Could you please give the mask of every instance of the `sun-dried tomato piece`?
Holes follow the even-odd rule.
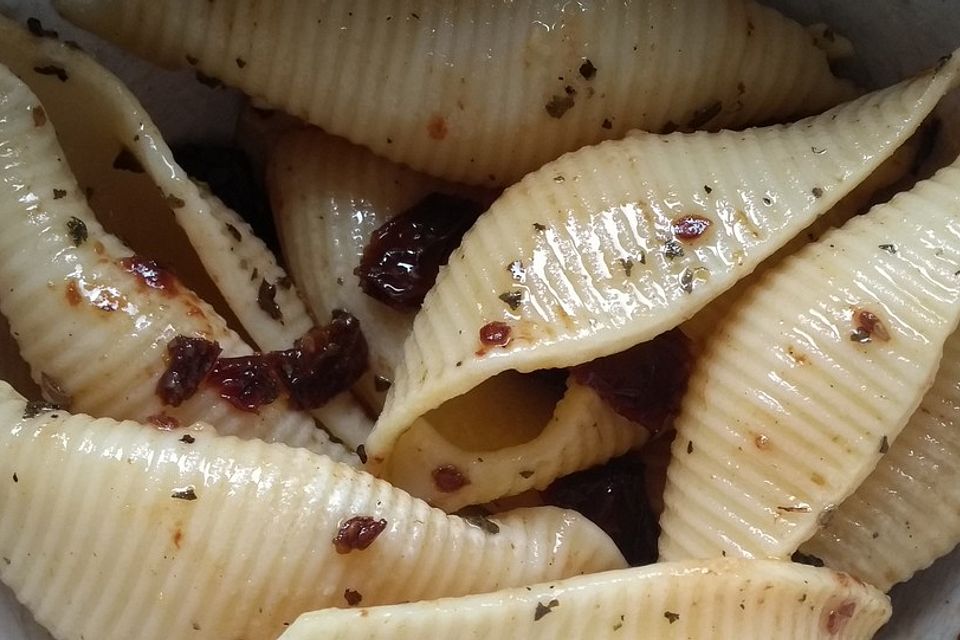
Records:
[[[605,357],[574,367],[571,371],[576,381],[591,387],[616,411],[629,419],[641,424],[654,434],[670,426],[679,408],[681,399],[686,389],[693,362],[691,343],[681,331],[674,329],[646,342],[620,353]]]
[[[213,367],[221,351],[220,344],[205,339],[177,336],[167,346],[169,359],[167,368],[161,376],[157,384],[156,393],[165,404],[176,407],[195,393],[200,384]]]
[[[484,210],[484,206],[467,198],[432,192],[412,207],[392,218],[373,232],[355,274],[359,277],[361,287],[366,294],[396,309],[403,310],[418,309],[437,276],[440,266],[446,263],[450,255],[459,244],[463,236]]]
[[[220,396],[239,409],[246,411],[255,412],[260,407],[273,402],[278,398],[280,390],[276,375],[273,370],[272,355],[259,353],[246,356],[218,359],[208,375],[208,381],[218,389]]]
[[[294,404],[300,408],[311,409],[319,407],[341,392],[350,388],[368,367],[368,347],[358,320],[347,311],[335,310],[330,323],[323,327],[315,327],[295,342],[293,349],[273,353],[278,373]]]
[[[643,464],[634,453],[610,461],[606,464],[557,479],[543,492],[544,498],[548,504],[576,510],[594,522],[612,538],[631,566],[639,566],[656,562],[658,555],[657,543],[659,532],[657,517],[650,505],[645,488]]]
[[[377,520],[369,516],[355,516],[343,522],[340,526],[336,535],[332,541],[338,554],[346,554],[356,550],[363,550],[369,547],[384,530],[388,522],[384,519]]]

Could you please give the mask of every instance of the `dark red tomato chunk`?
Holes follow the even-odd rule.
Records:
[[[156,392],[164,403],[171,406],[178,406],[194,394],[201,383],[213,367],[222,349],[218,343],[199,338],[177,336],[167,345],[168,357],[168,365],[158,382]]]
[[[209,374],[208,381],[218,389],[220,396],[239,409],[254,412],[262,406],[274,402],[279,395],[279,385],[273,370],[270,354],[257,354],[245,356],[219,359]]]
[[[369,547],[385,529],[388,522],[384,519],[377,520],[369,516],[356,516],[347,520],[340,525],[336,535],[332,541],[338,554],[346,554],[356,550],[363,550]]]
[[[359,322],[353,315],[341,310],[334,310],[330,324],[323,327],[315,327],[296,342],[293,349],[276,352],[275,359],[280,377],[296,406],[307,409],[320,407],[336,395],[350,388],[360,377],[368,367],[368,347]]]
[[[571,370],[574,377],[579,383],[590,386],[616,411],[629,419],[641,424],[654,434],[668,428],[679,409],[681,399],[686,389],[692,365],[692,352],[690,340],[680,331],[675,329],[620,353],[598,359],[575,367]]]
[[[374,231],[355,272],[359,278],[362,290],[368,295],[398,310],[417,310],[436,279],[440,266],[446,263],[450,255],[459,245],[464,234],[474,223],[484,210],[484,206],[466,198],[439,193],[431,193],[408,210],[394,217]]]
[[[705,234],[713,222],[709,219],[698,215],[685,215],[679,217],[673,221],[672,226],[674,235],[679,239],[684,240],[694,240]]]
[[[512,331],[510,325],[499,321],[496,321],[485,324],[479,331],[479,338],[482,345],[487,346],[506,346],[510,341]]]
[[[549,504],[578,511],[598,525],[612,538],[631,566],[640,566],[656,562],[658,555],[657,541],[659,536],[659,527],[656,514],[651,510],[644,484],[644,465],[634,453],[612,460],[605,464],[557,479],[543,492],[544,499]]]

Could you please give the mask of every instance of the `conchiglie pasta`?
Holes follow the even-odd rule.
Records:
[[[690,388],[678,417],[661,522],[660,554],[664,560],[721,556],[785,558],[832,520],[838,506],[866,479],[888,447],[892,446],[934,378],[946,338],[956,329],[960,313],[960,290],[956,285],[960,259],[960,166],[959,162],[820,239],[770,271],[738,303],[709,340],[691,378]]]
[[[95,415],[150,420],[166,425],[204,420],[215,424],[220,432],[276,440],[313,449],[347,461],[353,455],[330,441],[307,414],[291,410],[281,402],[265,407],[258,413],[241,411],[222,399],[213,388],[204,387],[177,407],[164,403],[156,392],[157,383],[167,366],[167,345],[177,334],[220,342],[224,355],[244,355],[251,351],[210,306],[156,264],[137,257],[115,237],[105,232],[91,211],[80,188],[67,167],[52,124],[40,100],[6,68],[0,67],[3,100],[0,133],[5,159],[0,187],[0,217],[5,232],[0,235],[0,309],[7,318],[34,380],[56,391],[58,401]],[[80,76],[88,59],[66,61],[56,56],[66,48],[54,44],[42,58]],[[99,97],[110,103],[104,92],[89,92],[93,107]]]
[[[666,3],[557,3],[552,1],[455,3],[414,0],[379,2],[326,1],[201,3],[190,0],[58,0],[57,7],[68,19],[166,66],[189,66],[398,162],[430,174],[463,182],[507,185],[563,153],[640,128],[653,131],[679,127],[733,127],[814,113],[853,96],[851,86],[830,74],[826,55],[803,28],[770,9],[748,0],[683,0]]]
[[[719,560],[702,563],[690,562],[666,563],[572,578],[486,594],[349,611],[332,609],[303,615],[281,636],[281,640],[408,640],[430,637],[458,637],[479,640],[529,640],[563,638],[619,639],[628,638],[743,640],[767,640],[774,638],[849,640],[870,638],[890,616],[890,603],[879,591],[844,574],[785,562]]]
[[[607,536],[578,514],[549,507],[519,510],[476,523],[446,515],[373,477],[302,449],[219,436],[203,425],[166,432],[134,423],[92,418],[28,404],[4,383],[0,385],[0,512],[0,576],[42,624],[60,639],[96,638],[100,640],[172,638],[273,640],[300,614],[316,608],[382,604],[482,592],[624,567],[623,559]]]
[[[566,386],[553,390],[517,375],[491,380],[460,400],[458,407],[419,419],[389,465],[378,469],[382,478],[447,511],[536,488],[542,489],[556,478],[606,461],[646,441],[648,430],[617,414],[591,389],[568,379]],[[326,315],[336,308],[345,308],[360,319],[370,344],[373,373],[388,382],[400,360],[402,344],[412,327],[412,315],[389,308],[363,293],[354,271],[373,230],[433,191],[464,193],[464,189],[428,177],[373,155],[367,150],[312,128],[288,132],[275,144],[268,171],[273,204],[290,268],[316,316]],[[384,394],[368,383],[364,393],[376,410]],[[453,474],[453,480],[437,480],[442,473]]]
[[[912,135],[956,79],[959,61],[946,62],[921,76],[795,124],[736,132],[654,135],[641,133],[571,153],[531,174],[500,197],[469,232],[440,275],[416,318],[384,409],[365,447],[375,465],[386,461],[398,439],[417,418],[501,372],[563,367],[621,351],[650,339],[685,320],[731,286],[851,191]]]
[[[800,548],[802,552],[822,559],[828,566],[848,572],[884,590],[906,579],[952,549],[960,540],[960,382],[960,335],[955,333],[946,341],[940,368],[934,383],[896,441],[881,447],[882,458],[870,476],[841,504],[825,526]]]

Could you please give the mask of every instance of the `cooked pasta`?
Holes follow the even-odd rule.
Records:
[[[155,263],[136,256],[114,236],[105,232],[86,203],[84,194],[67,167],[53,127],[40,100],[5,67],[0,67],[3,100],[0,133],[5,158],[0,186],[0,217],[5,231],[0,237],[0,310],[6,316],[35,381],[56,391],[58,402],[95,415],[150,420],[162,425],[189,424],[200,419],[214,423],[222,433],[276,440],[311,448],[345,461],[355,456],[331,442],[308,415],[274,403],[257,413],[239,410],[206,386],[174,407],[157,393],[158,381],[167,369],[166,348],[177,335],[218,341],[225,355],[244,355],[251,351],[212,308]]]
[[[374,464],[387,461],[396,442],[415,419],[504,370],[526,371],[567,366],[623,350],[676,326],[736,282],[860,183],[914,133],[956,78],[960,60],[952,60],[914,79],[794,124],[746,131],[660,136],[642,133],[571,153],[533,173],[505,192],[470,230],[426,298],[409,337],[383,411],[365,447]],[[517,280],[507,265],[522,264],[523,277]],[[503,295],[512,292],[518,296],[517,305],[505,304]],[[488,341],[491,326],[500,340]]]
[[[0,383],[0,513],[0,577],[57,638],[95,638],[99,640],[189,638],[272,640],[299,614],[316,608],[389,603],[475,593],[623,567],[623,559],[607,536],[579,514],[549,507],[519,510],[478,522],[446,515],[371,476],[302,449],[218,436],[203,424],[167,432],[133,423],[91,418],[27,402],[4,383]]]
[[[954,548],[960,540],[960,429],[958,423],[960,402],[960,334],[954,333],[945,343],[940,368],[934,383],[896,441],[892,443],[874,470],[852,495],[841,503],[828,523],[800,548],[802,552],[820,559],[829,566],[846,571],[884,590],[908,578]]]
[[[658,131],[673,127],[730,127],[774,121],[820,111],[854,95],[850,86],[831,75],[825,54],[803,28],[774,11],[748,0],[683,0],[657,3],[639,2],[558,3],[551,1],[458,3],[417,0],[362,2],[339,0],[271,3],[254,0],[208,3],[185,0],[57,0],[56,5],[67,18],[166,66],[189,66],[385,156],[431,174],[463,182],[507,185],[566,151],[622,135],[632,128]]]
[[[860,485],[895,441],[934,379],[945,341],[960,321],[960,289],[955,287],[960,261],[960,161],[820,239],[769,272],[738,303],[709,340],[693,374],[679,417],[665,493],[660,552],[664,560],[721,556],[785,559],[821,527],[828,525],[837,507]]]
[[[702,563],[690,562],[668,563],[578,577],[487,594],[357,610],[327,610],[303,615],[281,636],[281,640],[399,640],[441,637],[499,640],[656,638],[660,639],[735,638],[742,640],[768,640],[772,638],[837,639],[869,639],[890,615],[889,603],[879,591],[840,573],[782,562],[719,560]]]

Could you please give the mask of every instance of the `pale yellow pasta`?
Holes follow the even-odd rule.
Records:
[[[344,460],[355,457],[342,447],[333,444],[308,415],[291,409],[278,402],[254,413],[235,408],[210,387],[203,387],[177,407],[166,405],[156,392],[157,383],[167,366],[167,345],[177,334],[219,341],[225,355],[242,355],[251,351],[214,310],[190,290],[147,263],[129,261],[131,251],[99,225],[66,163],[47,112],[34,94],[5,67],[0,67],[2,94],[0,129],[4,159],[0,189],[0,217],[4,230],[0,237],[0,310],[7,318],[34,380],[56,390],[57,400],[94,415],[186,424],[199,420],[213,422],[222,433],[275,440],[310,448]],[[67,74],[79,68],[54,57],[59,45],[45,58],[64,65]],[[103,94],[91,92],[91,100]]]
[[[427,637],[502,640],[553,640],[557,638],[590,638],[594,640],[628,638],[740,640],[800,639],[849,640],[870,638],[890,616],[890,603],[879,591],[844,574],[785,562],[730,560],[666,563],[572,578],[486,594],[349,611],[332,609],[303,615],[281,636],[281,640],[413,640]]]
[[[801,547],[801,551],[821,559],[829,566],[845,571],[884,590],[910,577],[956,546],[960,538],[960,392],[960,334],[955,333],[946,341],[940,368],[933,386],[899,436],[867,479],[841,504],[825,526]]]
[[[750,0],[675,0],[671,2],[558,3],[551,0],[464,3],[399,0],[360,3],[349,0],[267,2],[255,0],[207,3],[190,0],[59,0],[56,7],[70,20],[166,66],[189,66],[389,158],[431,174],[463,182],[508,184],[567,151],[622,135],[633,127],[656,131],[671,127],[732,127],[778,120],[819,111],[854,95],[849,84],[831,75],[825,54],[801,26]]]
[[[944,62],[934,71],[795,124],[737,132],[655,135],[642,133],[571,153],[531,174],[505,192],[469,231],[428,295],[415,321],[384,409],[365,447],[374,465],[387,461],[397,440],[417,418],[502,371],[524,371],[567,366],[626,349],[679,324],[731,286],[847,194],[910,137],[956,79],[960,61]]]
[[[143,640],[174,638],[272,640],[301,613],[317,608],[380,604],[483,592],[626,566],[608,536],[577,513],[548,507],[519,510],[474,523],[438,511],[369,475],[303,449],[219,436],[202,424],[166,433],[147,426],[40,409],[28,404],[5,383],[0,383],[0,538],[0,577],[58,639]],[[369,518],[365,537],[344,536],[353,518]]]
[[[768,272],[736,305],[708,342],[695,368],[677,422],[661,521],[660,555],[664,560],[726,556],[785,558],[830,521],[838,505],[857,489],[900,433],[934,379],[945,341],[960,320],[960,289],[956,286],[960,257],[960,161],[818,240]]]

